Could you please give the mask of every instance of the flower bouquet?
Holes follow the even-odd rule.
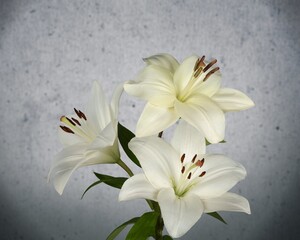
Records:
[[[97,180],[87,188],[83,195],[89,190],[101,183],[120,189],[119,200],[124,201],[135,199],[145,199],[149,206],[148,212],[140,216],[132,218],[115,229],[106,239],[110,240],[115,239],[121,231],[130,225],[126,240],[136,239],[140,240],[150,238],[167,240],[183,236],[201,217],[205,213],[225,223],[218,211],[231,211],[244,212],[250,214],[250,207],[247,199],[234,193],[228,192],[235,184],[246,177],[246,170],[241,164],[221,154],[206,153],[206,145],[224,142],[225,122],[225,112],[244,110],[254,106],[253,101],[240,91],[228,88],[221,88],[221,76],[219,68],[216,64],[217,60],[206,61],[205,57],[191,56],[187,58],[180,64],[175,58],[168,54],[158,54],[145,59],[146,66],[138,73],[135,79],[120,85],[115,89],[111,102],[107,102],[100,84],[96,82],[93,84],[91,97],[85,112],[74,108],[74,113],[60,118],[61,123],[59,131],[59,136],[64,147],[62,151],[57,154],[49,172],[49,180],[52,179],[56,191],[61,195],[73,172],[80,167],[97,164],[116,164],[126,171],[128,177],[118,177],[95,173]],[[124,90],[128,94],[148,101],[137,123],[135,134],[118,122],[119,100]],[[142,169],[135,174],[121,158],[119,147],[122,147],[127,156],[126,160],[131,161]],[[178,123],[170,140],[165,140],[163,134],[171,125]],[[164,226],[168,235],[164,235]]]

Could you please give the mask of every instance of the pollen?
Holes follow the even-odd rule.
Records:
[[[202,160],[198,160],[196,163],[196,165],[200,167],[200,169],[203,165],[205,160],[204,161],[204,157]]]

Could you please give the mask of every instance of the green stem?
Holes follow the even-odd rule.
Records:
[[[156,226],[156,233],[155,231],[156,240],[161,240],[163,239],[163,235],[164,223],[162,217],[160,208],[158,203],[156,202],[153,203],[154,211],[155,211],[159,213],[159,215]]]
[[[127,165],[120,159],[118,159],[120,160],[116,163],[121,167],[127,172],[130,177],[132,177],[134,174],[133,173]]]

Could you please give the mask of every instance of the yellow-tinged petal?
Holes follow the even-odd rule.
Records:
[[[216,102],[220,107],[223,111],[235,111],[244,110],[252,107],[255,105],[253,101],[246,95],[240,91],[234,89],[228,88],[221,88],[216,94],[212,96],[212,100]]]
[[[225,129],[225,117],[223,112],[215,102],[211,101],[208,97],[199,94],[189,98],[186,102],[182,102],[178,101],[175,102],[175,109],[179,116],[197,129],[202,132],[209,142],[214,143],[218,143],[224,139]]]
[[[136,81],[129,81],[124,84],[124,88],[127,93],[134,96],[141,98],[150,102],[155,103],[161,106],[169,106],[167,107],[173,106],[174,100],[176,95],[174,85],[172,81],[172,75],[169,71],[162,67],[155,65],[150,65],[145,67],[137,77]]]
[[[155,65],[163,67],[172,73],[174,73],[178,67],[179,65],[178,61],[172,56],[170,54],[162,53],[160,54],[154,55],[144,59],[145,62],[149,65]]]
[[[176,122],[179,117],[177,113],[174,110],[174,108],[167,108],[157,107],[149,103],[145,106],[145,107],[138,121],[136,129],[136,136],[139,137],[149,136],[157,134],[170,126],[174,123]]]
[[[194,55],[187,58],[181,63],[179,67],[176,71],[174,75],[174,82],[177,93],[178,94],[180,95],[181,91],[182,93],[183,91],[192,78],[194,73],[194,67],[196,62],[198,58],[198,56]]]

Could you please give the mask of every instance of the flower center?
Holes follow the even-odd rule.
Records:
[[[188,83],[185,87],[184,89],[179,95],[178,99],[183,102],[186,100],[192,91],[192,90],[196,85],[199,81],[200,81],[204,82],[208,80],[209,77],[217,71],[219,70],[219,67],[216,67],[207,72],[217,61],[216,59],[212,60],[211,62],[206,65],[204,62],[205,56],[201,56],[203,57],[197,59],[194,66],[193,73]]]
[[[61,125],[60,128],[64,131],[70,134],[75,134],[80,137],[83,138],[84,141],[89,142],[93,141],[94,140],[96,136],[91,128],[89,127],[87,118],[85,114],[79,110],[78,110],[74,108],[74,110],[78,118],[73,117],[69,118],[63,115],[60,119],[61,122],[65,124],[66,125]]]
[[[197,153],[193,156],[192,160],[188,161],[185,161],[185,158],[186,154],[183,154],[180,159],[182,167],[181,170],[181,176],[178,183],[174,188],[176,195],[180,197],[184,195],[195,183],[199,181],[199,178],[203,177],[206,173],[206,171],[202,171],[201,167],[202,168],[204,164],[205,160],[203,157],[200,161],[200,159],[197,159]]]

